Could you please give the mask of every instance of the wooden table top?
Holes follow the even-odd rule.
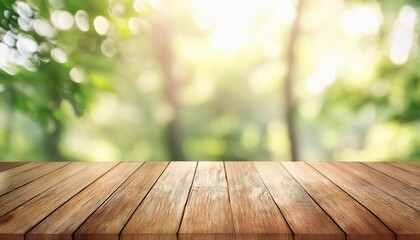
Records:
[[[420,239],[420,163],[391,163],[275,162],[146,162],[96,163],[33,162],[29,163],[0,163],[0,239],[151,239],[216,239],[263,240],[270,239],[379,239]]]

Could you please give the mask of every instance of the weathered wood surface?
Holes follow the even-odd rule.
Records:
[[[420,180],[418,163],[341,163],[323,162],[319,163],[291,162],[162,162],[137,163],[0,163],[0,239],[44,239],[110,240],[125,239],[237,240],[288,239],[304,240],[355,239],[420,239]]]
[[[392,232],[373,214],[367,210],[364,206],[360,204],[335,184],[335,182],[330,180],[306,163],[302,162],[297,163],[283,163],[285,167],[291,174],[303,187],[320,206],[343,230],[346,234],[348,240],[367,239],[377,240],[386,239],[394,239]],[[325,165],[332,165],[329,163],[325,163]]]
[[[26,162],[1,162],[0,165],[0,172],[5,171],[12,168],[26,164]]]
[[[199,162],[190,197],[187,204],[181,226],[179,232],[179,239],[187,240],[192,239],[212,239],[211,236],[218,236],[218,239],[232,239],[234,232],[231,205],[230,207],[228,186],[223,162]]]

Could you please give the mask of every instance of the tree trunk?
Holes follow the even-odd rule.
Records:
[[[11,148],[13,139],[14,119],[14,110],[16,98],[16,94],[14,90],[9,90],[11,91],[6,92],[7,103],[7,107],[6,114],[7,114],[5,128],[4,138],[3,139],[4,143],[0,150],[2,151],[3,157],[7,158]]]
[[[52,105],[49,110],[48,117],[51,121],[53,125],[52,131],[44,126],[46,134],[44,141],[44,147],[48,162],[49,161],[68,161],[69,159],[62,154],[60,149],[60,145],[62,136],[63,127],[63,122],[59,119],[53,114],[54,110],[60,108],[61,100],[60,94],[54,86],[50,86],[50,90],[52,98]]]
[[[178,88],[176,78],[173,72],[173,55],[171,46],[172,40],[172,33],[169,19],[159,15],[155,20],[153,28],[154,30],[153,40],[155,45],[155,50],[158,58],[162,65],[165,78],[165,95],[166,101],[173,111],[173,115],[167,126],[166,133],[167,145],[171,160],[185,161],[186,160],[183,149],[183,134],[180,119],[180,108],[178,100]]]
[[[293,83],[295,63],[295,47],[297,39],[300,33],[300,24],[302,11],[305,0],[299,0],[297,5],[296,12],[296,16],[291,29],[290,36],[288,44],[287,53],[287,60],[288,66],[285,78],[284,92],[285,102],[285,113],[287,129],[288,138],[290,143],[290,156],[292,161],[299,161],[299,150],[295,122],[296,103],[295,101]]]
[[[64,156],[62,154],[60,150],[60,146],[62,131],[62,124],[59,120],[54,117],[49,118],[51,119],[54,125],[54,130],[51,132],[47,132],[44,142],[45,150],[47,157],[48,161],[68,161],[68,159]]]

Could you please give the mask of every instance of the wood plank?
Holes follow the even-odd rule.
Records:
[[[149,162],[142,165],[120,188],[116,190],[110,198],[90,216],[82,226],[75,232],[74,237],[77,240],[118,240],[120,233],[127,222],[141,202],[160,176],[167,166],[169,162]]]
[[[121,233],[121,239],[148,239],[177,239],[177,232],[179,228],[191,186],[197,164],[196,162],[171,162],[167,168],[146,197],[143,202],[135,212]]]
[[[401,169],[416,175],[419,176],[420,176],[420,168],[416,167],[406,163],[402,162],[389,162],[387,163],[393,166]]]
[[[330,240],[345,239],[345,235],[329,216],[328,216],[295,180],[279,162],[254,162],[255,166],[259,173],[267,188],[273,197],[277,205],[283,214],[294,234],[294,240]]]
[[[116,163],[86,163],[90,165],[84,170],[80,172],[76,175],[61,182],[10,212],[0,217],[0,240],[6,239],[4,240],[24,239],[24,234],[66,201],[76,194],[102,175],[116,165]]]
[[[230,206],[228,189],[223,162],[199,162],[194,180],[190,198],[186,207],[184,215],[178,235],[180,240],[191,240],[195,239],[206,240],[217,239],[224,240],[233,239],[234,230],[231,207]]]
[[[420,190],[420,177],[416,175],[395,167],[391,165],[384,163],[371,163],[365,162],[367,163],[362,163],[391,177],[410,186],[419,190]]]
[[[2,172],[19,166],[26,164],[26,162],[6,162],[4,163],[0,163],[0,172]]]
[[[395,239],[394,234],[376,217],[335,184],[304,162],[282,162],[282,164],[287,170],[308,193],[320,206],[344,231],[348,240],[357,240],[361,239],[372,240]]]
[[[343,170],[368,182],[384,191],[408,205],[412,207],[418,211],[420,211],[420,191],[398,181],[382,173],[368,167],[360,163],[354,162],[342,162],[338,163],[333,163],[339,167]]]
[[[41,193],[62,181],[67,178],[86,168],[90,164],[84,163],[75,162],[68,165],[42,177],[30,183],[4,195],[0,197],[0,216],[5,214],[11,211]]]
[[[67,162],[52,162],[50,163],[41,165],[41,166],[31,169],[22,173],[18,175],[13,176],[3,180],[1,185],[0,186],[0,195],[2,195],[11,191],[30,182],[43,176],[68,164],[70,164]]]
[[[45,164],[45,162],[31,162],[26,164],[1,172],[0,173],[0,182],[2,182],[12,177],[23,173],[30,170],[41,166]]]
[[[405,162],[405,163],[415,167],[420,168],[420,161],[415,161],[417,162]]]
[[[252,162],[226,162],[225,164],[233,217],[235,232],[235,239],[250,239],[254,240],[271,239],[293,239],[293,235],[289,227],[265,186],[260,177]]]
[[[371,211],[396,233],[398,239],[417,239],[420,235],[420,212],[417,211],[369,183],[361,179],[351,175],[330,163],[311,163],[309,164],[319,171],[336,184]]]
[[[25,239],[32,240],[71,240],[73,233],[112,193],[140,167],[142,163],[124,162],[118,165],[91,184],[76,195],[28,232]]]

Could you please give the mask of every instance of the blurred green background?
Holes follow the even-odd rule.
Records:
[[[419,0],[350,1],[340,0],[295,1],[291,0],[131,0],[87,1],[43,0],[21,1],[1,0],[0,6],[0,161],[92,161],[145,160],[263,160],[414,161],[420,158],[420,101]]]

